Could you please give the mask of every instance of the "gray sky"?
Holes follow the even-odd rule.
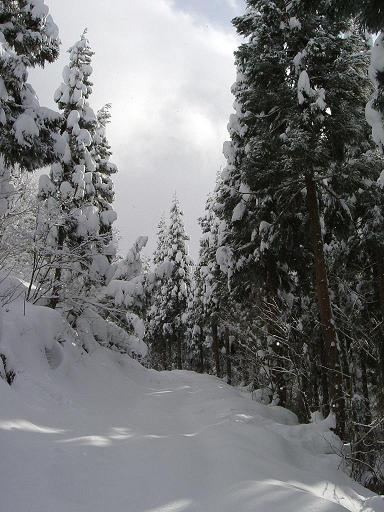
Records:
[[[206,195],[213,188],[216,174],[223,164],[222,145],[228,137],[226,127],[233,103],[230,88],[235,78],[233,52],[238,42],[229,20],[241,11],[239,4],[241,0],[120,0],[45,0],[60,31],[62,49],[59,61],[46,67],[45,71],[32,71],[30,81],[37,91],[42,105],[54,107],[53,95],[61,80],[62,69],[69,59],[66,51],[80,36],[84,28],[88,27],[88,37],[95,52],[94,61],[92,107],[96,110],[106,103],[112,103],[112,122],[107,133],[113,152],[113,161],[119,166],[119,174],[115,177],[117,222],[121,237],[119,250],[124,253],[139,235],[149,235],[150,239],[147,254],[151,253],[156,242],[155,234],[161,214],[168,211],[173,194],[177,192],[185,213],[186,228],[191,237],[190,248],[194,258],[197,254],[200,231],[196,220],[203,212]]]

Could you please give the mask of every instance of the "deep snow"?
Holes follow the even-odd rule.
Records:
[[[332,512],[348,510],[355,512],[384,512],[382,498],[375,497],[365,502],[372,494],[353,482],[338,468],[341,459],[331,452],[338,449],[338,441],[328,430],[326,423],[315,425],[298,425],[295,415],[281,408],[265,406],[252,401],[248,395],[230,387],[218,379],[185,371],[162,372],[147,370],[131,359],[99,347],[90,356],[81,351],[73,334],[65,328],[58,314],[45,308],[27,305],[25,317],[21,301],[2,309],[0,321],[0,349],[5,350],[19,371],[12,388],[0,379],[0,512]]]

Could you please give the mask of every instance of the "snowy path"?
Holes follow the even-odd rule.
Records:
[[[0,512],[281,512],[326,512],[376,510],[362,508],[362,501],[371,494],[354,484],[337,469],[338,457],[317,453],[329,451],[329,441],[324,440],[321,427],[296,425],[294,416],[280,408],[268,408],[256,403],[212,377],[185,372],[159,373],[145,370],[128,358],[119,358],[101,350],[88,359],[79,358],[75,364],[62,365],[57,371],[48,369],[41,375],[22,373],[11,390],[0,381],[0,441],[2,453],[0,464]]]

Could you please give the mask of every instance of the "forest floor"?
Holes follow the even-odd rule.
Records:
[[[0,378],[0,512],[339,512],[346,510],[357,512],[383,512],[383,501],[348,478],[341,468],[341,459],[335,454],[340,448],[337,438],[330,432],[326,423],[299,425],[295,416],[285,409],[263,405],[251,400],[249,394],[230,387],[215,377],[199,375],[188,371],[158,372],[146,369],[128,357],[100,348],[86,355],[73,343],[61,343],[43,350],[44,339],[39,330],[48,331],[41,319],[33,323],[30,310],[16,323],[11,311],[3,312],[0,321],[3,338],[8,329],[14,329],[13,343],[21,345],[14,355],[20,369],[11,388]],[[45,308],[39,308],[43,318],[51,318]]]

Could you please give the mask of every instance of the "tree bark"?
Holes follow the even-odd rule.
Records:
[[[173,366],[172,347],[172,340],[171,336],[168,335],[166,339],[166,351],[167,355],[166,362],[166,367],[165,369],[170,371],[173,370]]]
[[[52,291],[52,296],[49,302],[49,308],[56,309],[60,299],[61,281],[62,273],[62,269],[60,265],[61,261],[61,256],[59,259],[59,266],[55,267],[54,277],[54,281]],[[65,232],[63,226],[60,226],[58,230],[58,237],[57,249],[60,253],[63,251],[65,238]]]
[[[199,342],[199,357],[200,373],[204,374],[204,352],[203,348],[204,340],[204,332],[202,327],[200,325]]]
[[[182,334],[180,330],[178,330],[176,334],[176,348],[177,352],[176,357],[176,362],[177,368],[178,370],[182,370]]]
[[[226,366],[227,382],[230,386],[232,383],[232,376],[231,357],[230,336],[228,327],[226,327],[224,337],[225,335],[225,340],[226,360]]]
[[[328,279],[328,271],[325,259],[323,238],[322,234],[316,184],[312,176],[308,174],[305,177],[307,196],[307,204],[311,229],[314,256],[315,274],[315,288],[319,310],[319,314],[322,327],[325,359],[327,370],[330,404],[332,410],[335,414],[336,420],[336,431],[343,439],[345,431],[345,404],[343,392],[343,383],[338,346],[338,339],[333,317],[332,307]]]
[[[218,326],[216,320],[212,320],[211,326],[212,332],[212,348],[215,365],[217,377],[221,378],[220,354],[219,345],[218,330]]]
[[[381,319],[384,326],[384,249],[378,247],[375,252],[375,259],[376,279],[381,315]],[[384,412],[384,327],[381,330],[381,335],[378,341],[378,367],[377,365],[378,373],[378,387],[379,391],[378,396],[378,402],[381,412]]]

